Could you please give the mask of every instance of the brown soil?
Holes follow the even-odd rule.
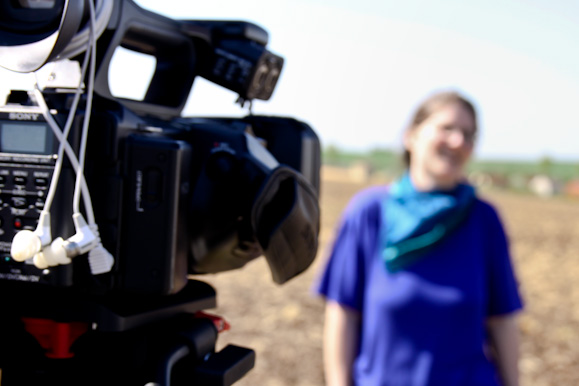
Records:
[[[579,262],[579,202],[560,199],[546,200],[528,196],[488,191],[483,195],[496,205],[504,220],[511,242],[511,248],[526,307],[519,320],[522,333],[521,386],[574,385],[579,384]],[[323,302],[312,295],[311,288],[325,257],[325,251],[341,212],[348,200],[362,185],[324,181],[322,188],[321,202],[322,214],[321,245],[317,260],[308,271],[282,286],[273,283],[265,260],[261,258],[240,270],[214,275],[206,275],[198,278],[213,285],[217,290],[218,308],[210,311],[225,317],[233,328],[219,337],[218,349],[230,343],[255,349],[257,356],[255,368],[236,385],[290,386],[323,385],[322,352]]]

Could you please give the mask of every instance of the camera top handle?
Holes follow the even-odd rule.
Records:
[[[95,92],[99,96],[119,102],[138,115],[154,117],[167,120],[180,116],[197,75],[238,93],[241,102],[257,99],[268,100],[273,93],[283,66],[283,58],[267,51],[268,33],[256,24],[240,21],[176,20],[142,9],[131,0],[89,0],[95,2],[97,49]],[[88,40],[89,31],[86,0],[54,0],[51,7],[45,9],[28,6],[16,5],[12,2],[3,2],[0,6],[0,66],[19,72],[34,72],[48,62],[68,58],[79,61]],[[155,69],[143,100],[134,100],[114,97],[109,86],[109,67],[115,51],[119,47],[154,57],[156,61]]]
[[[109,25],[98,41],[97,49],[99,53],[95,83],[95,92],[103,97],[117,100],[125,106],[139,115],[152,116],[166,120],[179,117],[186,102],[196,76],[200,76],[235,92],[239,95],[241,102],[256,99],[268,100],[272,95],[282,70],[284,59],[266,50],[269,35],[263,28],[251,23],[240,21],[221,21],[175,20],[144,10],[130,0],[116,2]],[[109,66],[115,50],[119,46],[144,54],[152,56],[156,59],[156,67],[144,99],[140,101],[113,97],[109,87]]]
[[[112,94],[109,87],[109,66],[116,48],[120,46],[133,51],[153,56],[156,60],[156,67],[144,99],[140,101],[125,99],[118,99],[123,105],[140,115],[151,115],[165,119],[179,116],[183,108],[192,86],[195,75],[194,69],[196,53],[192,40],[181,32],[179,22],[145,10],[139,7],[131,1],[115,1],[112,15],[108,26],[97,42],[97,68],[95,80],[95,91],[98,95],[110,99],[117,99]]]

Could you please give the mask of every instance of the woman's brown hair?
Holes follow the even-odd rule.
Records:
[[[475,132],[478,131],[477,122],[477,114],[474,105],[466,98],[457,92],[453,91],[445,91],[441,92],[438,92],[425,99],[418,107],[413,115],[409,125],[406,130],[411,131],[421,124],[433,114],[437,112],[444,107],[453,104],[459,104],[472,114],[475,125]],[[404,150],[403,159],[404,165],[408,168],[410,164],[411,153],[406,149]]]

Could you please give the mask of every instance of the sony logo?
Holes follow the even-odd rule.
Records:
[[[40,114],[36,113],[28,113],[16,112],[13,112],[9,113],[9,119],[12,120],[20,120],[37,121]]]

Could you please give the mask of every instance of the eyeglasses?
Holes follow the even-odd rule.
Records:
[[[442,134],[446,137],[450,137],[453,133],[458,133],[462,134],[464,141],[469,144],[473,144],[476,139],[476,132],[474,129],[458,127],[459,126],[446,125],[442,125],[437,127],[441,134]]]

